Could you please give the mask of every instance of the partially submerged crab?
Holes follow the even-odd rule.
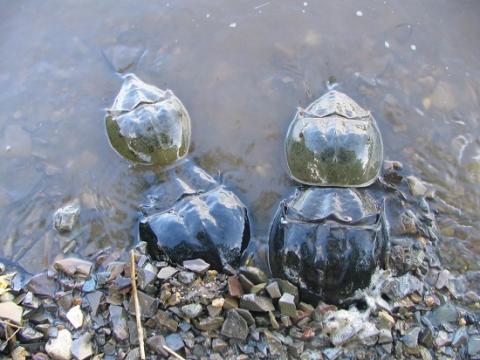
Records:
[[[383,160],[383,148],[381,135],[371,114],[346,95],[336,91],[331,91],[314,102],[305,110],[300,110],[292,121],[286,136],[285,149],[287,164],[292,178],[301,184],[323,186],[319,187],[300,187],[290,199],[281,202],[271,227],[269,242],[269,264],[274,275],[287,279],[298,286],[306,298],[313,300],[323,299],[332,302],[338,302],[353,294],[355,290],[367,286],[376,267],[385,265],[388,251],[388,239],[384,217],[383,204],[374,199],[368,190],[359,188],[370,185],[378,178]]]
[[[118,153],[129,160],[139,163],[169,166],[158,175],[160,183],[148,191],[147,202],[142,208],[142,214],[139,224],[139,235],[141,240],[147,242],[149,253],[158,258],[162,254],[174,262],[180,263],[186,259],[202,258],[214,268],[220,270],[227,264],[235,266],[239,264],[242,252],[247,246],[250,239],[250,226],[246,207],[235,194],[190,161],[183,159],[187,154],[190,142],[190,119],[186,110],[178,98],[169,90],[164,91],[152,85],[148,85],[131,73],[125,76],[123,85],[107,115],[106,124],[111,144]]]

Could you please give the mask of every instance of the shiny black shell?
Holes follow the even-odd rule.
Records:
[[[304,298],[310,301],[322,300],[337,303],[353,294],[355,290],[367,286],[376,267],[383,266],[388,244],[382,206],[364,189],[332,188],[318,188],[312,187],[298,190],[289,200],[281,202],[272,224],[269,240],[269,266],[274,275],[288,280],[299,287]]]
[[[197,258],[201,258],[210,264],[212,268],[220,270],[227,264],[238,267],[242,253],[249,243],[250,237],[250,226],[247,209],[240,199],[232,192],[190,161],[185,162],[166,172],[158,185],[149,192],[148,201],[142,208],[143,215],[139,224],[139,232],[140,240],[145,241],[150,254],[156,258],[165,255],[172,261],[180,264],[185,260]]]

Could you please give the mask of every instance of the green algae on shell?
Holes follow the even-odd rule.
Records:
[[[171,90],[162,90],[154,86],[145,83],[133,74],[129,74],[124,77],[124,83],[112,106],[108,111],[106,118],[106,126],[109,139],[112,146],[122,157],[137,163],[167,166],[183,158],[187,155],[190,143],[191,131],[190,117],[186,109],[179,99],[175,96]]]
[[[292,178],[302,184],[321,186],[360,187],[368,186],[378,178],[383,160],[383,144],[381,134],[372,115],[367,111],[360,107],[356,102],[346,95],[337,91],[330,91],[312,103],[305,109],[300,109],[291,123],[286,136],[285,151],[288,169]]]

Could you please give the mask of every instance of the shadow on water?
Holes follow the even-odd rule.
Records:
[[[329,80],[375,114],[384,138],[386,159],[401,160],[409,171],[428,181],[437,191],[440,227],[447,240],[442,251],[453,269],[470,269],[480,253],[479,225],[480,173],[480,79],[478,67],[479,2],[442,0],[394,2],[386,1],[301,2],[251,1],[235,2],[182,0],[157,2],[139,1],[134,3],[121,1],[3,2],[0,17],[0,191],[1,256],[15,261],[33,272],[48,264],[60,250],[88,253],[102,246],[125,247],[134,241],[137,208],[147,187],[155,181],[153,169],[133,168],[113,152],[109,146],[104,127],[104,109],[110,106],[122,82],[116,72],[135,71],[144,81],[173,90],[185,104],[192,118],[193,147],[190,155],[211,173],[222,173],[252,210],[256,237],[265,235],[278,202],[294,188],[287,176],[283,158],[283,138],[298,105],[303,107],[326,91]],[[66,237],[52,231],[51,213],[67,200],[79,197],[83,208],[79,226]]]

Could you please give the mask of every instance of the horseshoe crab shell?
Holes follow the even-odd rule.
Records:
[[[364,109],[348,96],[338,91],[330,91],[312,103],[305,109],[299,109],[290,126],[286,135],[285,150],[287,164],[291,177],[299,183],[316,186],[357,187],[364,187],[370,185],[378,178],[383,160],[383,144],[381,134],[373,117],[370,112]]]
[[[190,117],[184,106],[171,90],[162,90],[152,85],[146,84],[133,74],[129,74],[124,77],[124,83],[112,106],[108,111],[106,119],[106,127],[111,145],[120,155],[131,161],[144,164],[169,165],[185,157],[189,150],[191,131]]]

